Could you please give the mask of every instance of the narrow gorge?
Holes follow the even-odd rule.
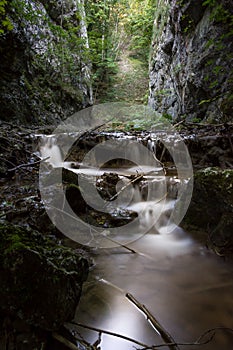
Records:
[[[95,350],[170,349],[231,350],[233,341],[232,297],[233,213],[233,0],[0,0],[0,283],[0,350]]]

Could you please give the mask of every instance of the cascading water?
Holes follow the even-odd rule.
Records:
[[[120,180],[116,186],[118,193],[127,184],[129,175],[143,173],[144,183],[134,184],[126,196],[122,196],[119,202],[122,207],[135,211],[138,215],[140,224],[147,233],[128,245],[137,253],[131,254],[121,246],[110,249],[102,249],[96,250],[94,255],[95,269],[91,272],[76,313],[77,322],[134,338],[148,345],[161,344],[161,339],[157,334],[148,324],[144,317],[130,303],[124,295],[128,292],[133,294],[141,303],[145,304],[150,311],[172,335],[176,341],[192,343],[207,329],[222,326],[229,327],[232,323],[233,302],[231,297],[233,293],[232,266],[221,260],[205,248],[203,243],[194,239],[180,228],[172,224],[171,216],[182,181],[187,180],[176,175],[161,176],[160,169],[154,169],[143,166],[137,167],[133,166],[118,168],[96,168],[87,164],[77,169],[68,163],[63,164],[61,152],[55,137],[42,140],[40,150],[42,158],[51,157],[47,160],[54,167],[64,166],[77,174],[84,174],[91,177],[95,176],[100,177],[105,173],[117,173]],[[118,338],[102,335],[101,350],[131,350],[135,345]],[[205,350],[230,350],[232,346],[232,338],[226,334],[220,334],[210,343],[205,345]],[[76,331],[92,344],[96,341],[98,334],[85,331],[78,327]],[[152,200],[145,200],[149,181],[153,190]],[[150,141],[148,148],[155,149],[155,145]],[[169,225],[173,226],[173,231],[167,229]],[[197,346],[190,346],[189,349],[193,349]]]
[[[58,144],[58,139],[56,135],[42,136],[40,140],[40,146],[39,150],[42,159],[46,159],[47,163],[51,164],[53,168],[60,167],[64,167],[77,174],[77,175],[84,174],[87,176],[101,176],[105,173],[118,173],[120,180],[116,187],[117,193],[121,193],[122,188],[131,183],[126,177],[126,175],[144,174],[144,181],[138,185],[131,186],[131,201],[128,200],[128,192],[122,190],[121,200],[119,195],[118,202],[119,208],[124,209],[128,209],[134,211],[138,214],[140,226],[141,229],[156,233],[159,233],[161,227],[166,228],[169,223],[169,214],[172,210],[174,205],[174,197],[179,181],[176,179],[159,175],[162,171],[161,165],[157,162],[156,166],[148,165],[131,166],[120,168],[97,168],[89,164],[90,156],[86,161],[81,168],[71,166],[70,162],[64,162],[61,150]],[[132,148],[128,153],[128,157],[131,158],[131,154],[142,162],[143,162],[139,149]],[[153,153],[155,149],[155,143],[149,139],[147,146]],[[102,156],[99,150],[97,154],[91,155],[92,161],[96,162],[96,158]],[[143,192],[150,191],[149,198],[144,199]],[[125,199],[123,199],[126,192]]]
[[[40,154],[42,159],[48,158],[47,161],[49,163],[54,167],[59,167],[63,165],[63,161],[61,152],[60,148],[57,144],[57,139],[55,136],[51,135],[52,136],[46,136],[41,137],[40,144],[40,149],[39,147]]]

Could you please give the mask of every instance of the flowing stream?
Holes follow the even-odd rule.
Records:
[[[120,246],[112,248],[97,248],[92,250],[94,266],[84,287],[80,303],[77,309],[75,320],[80,323],[127,336],[148,345],[164,344],[161,337],[151,326],[144,316],[126,297],[126,293],[131,293],[140,303],[145,305],[154,316],[178,343],[194,343],[202,333],[209,329],[219,327],[226,327],[233,328],[233,267],[231,263],[217,256],[205,247],[205,243],[199,238],[195,238],[176,225],[171,233],[163,229],[167,223],[165,214],[160,226],[158,235],[158,227],[150,227],[150,210],[154,203],[150,203],[149,208],[140,219],[140,226],[148,224],[150,228],[147,234],[135,236],[135,240],[128,246],[137,253],[133,253]],[[229,331],[218,330],[213,340],[209,344],[199,346],[195,345],[181,346],[181,349],[229,350],[233,348],[233,334]],[[126,350],[142,347],[120,338],[102,334],[101,339],[101,350]],[[42,157],[50,156],[49,162],[54,166],[70,167],[69,163],[63,164],[59,148],[51,139],[40,149]],[[139,214],[148,204],[142,198],[138,191],[134,189],[133,209]],[[92,344],[98,339],[98,333],[79,327],[74,328],[88,341]],[[174,202],[171,198],[162,209],[167,212]],[[130,173],[136,169],[119,169],[113,170],[120,174],[124,171]],[[95,169],[86,167],[86,174],[92,176]],[[112,172],[112,169],[102,169],[98,174],[105,172]],[[180,180],[175,177],[173,184]],[[71,169],[79,174],[80,170]],[[204,342],[207,338],[199,340]]]

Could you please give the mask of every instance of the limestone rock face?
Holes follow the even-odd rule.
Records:
[[[226,121],[230,120],[233,109],[233,97],[232,93],[233,81],[233,13],[232,1],[226,0],[215,1],[191,0],[186,1],[170,0],[161,0],[159,4],[156,13],[150,63],[150,88],[149,103],[153,108],[164,114],[169,114],[174,120],[184,118],[191,120]]]
[[[83,0],[78,1],[72,0],[56,1],[52,0],[46,1],[23,0],[23,1],[16,0],[9,6],[7,15],[13,26],[13,30],[6,30],[0,38],[0,119],[9,121],[18,119],[19,123],[41,124],[54,123],[69,116],[92,103],[92,91],[90,79],[90,68],[86,52],[88,44],[84,19],[85,14]]]

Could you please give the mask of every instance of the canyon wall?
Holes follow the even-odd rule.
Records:
[[[12,29],[7,29],[0,35],[0,119],[14,122],[34,124],[49,124],[58,122],[85,107],[92,104],[92,91],[90,75],[90,65],[88,57],[88,41],[85,20],[84,0],[65,0],[61,1],[49,0],[22,0],[13,0],[7,4],[7,16],[12,25]]]
[[[149,105],[164,115],[175,120],[185,119],[190,121],[226,122],[231,120],[233,109],[233,8],[232,0],[159,0],[157,5],[150,61],[150,78]]]

